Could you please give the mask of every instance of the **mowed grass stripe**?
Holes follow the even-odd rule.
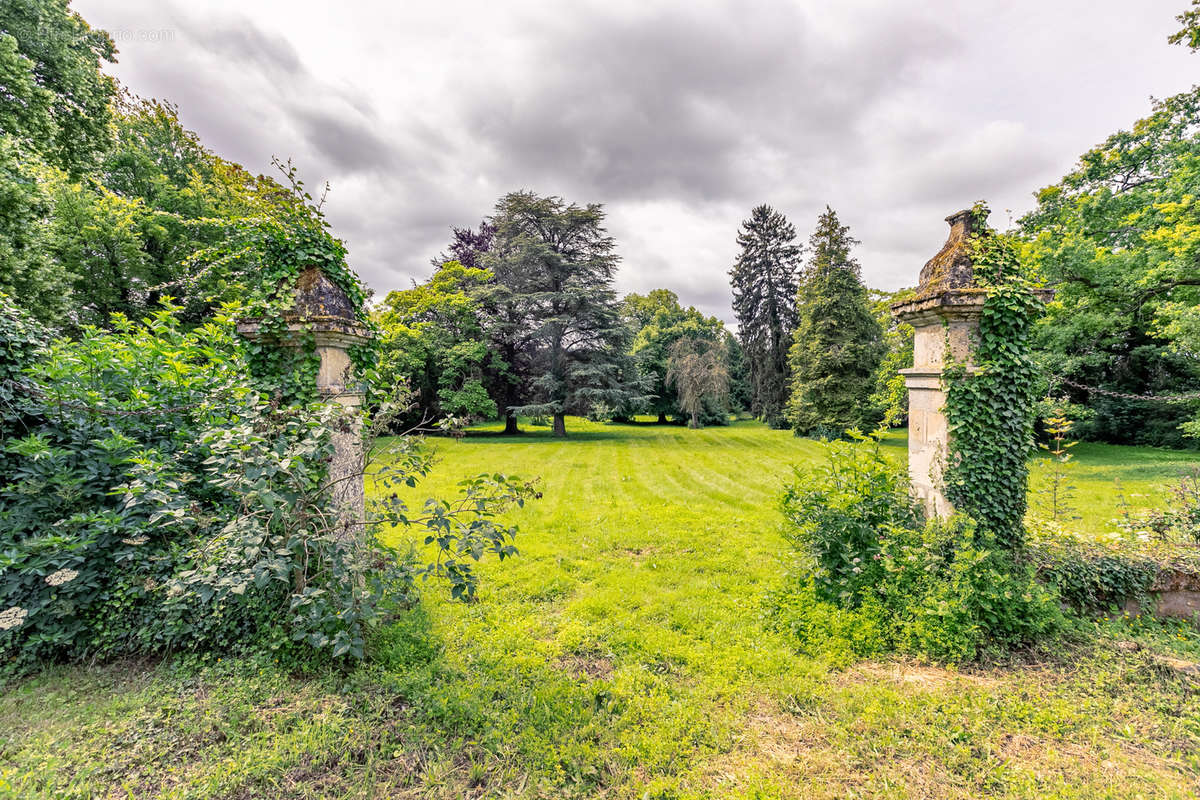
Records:
[[[1160,654],[1200,661],[1200,636],[1186,627],[1141,629],[1123,621],[1099,622],[1089,644],[1059,645],[1033,663],[949,671],[899,660],[838,670],[797,653],[798,640],[763,626],[764,594],[782,581],[791,554],[782,536],[778,497],[792,465],[814,467],[822,454],[818,444],[747,422],[699,431],[650,425],[600,425],[571,418],[566,442],[537,427],[518,437],[479,435],[437,442],[442,459],[429,479],[405,497],[451,496],[458,480],[487,471],[542,478],[543,498],[505,515],[521,527],[517,559],[481,562],[481,601],[468,605],[450,601],[442,586],[426,585],[423,602],[374,636],[367,664],[314,677],[296,676],[262,661],[218,665],[195,676],[166,664],[151,683],[124,685],[123,666],[53,670],[0,699],[1,774],[21,797],[161,796],[183,798],[285,796],[662,800],[873,798],[1194,798],[1200,767],[1200,696],[1189,679],[1157,666]],[[1195,460],[1195,454],[1080,445],[1074,476],[1085,529],[1116,516],[1112,477],[1120,476],[1135,507],[1162,496],[1161,484]],[[904,459],[905,437],[897,431],[883,441],[889,458]],[[1111,641],[1137,639],[1141,651],[1117,650]],[[403,545],[407,531],[387,534]]]

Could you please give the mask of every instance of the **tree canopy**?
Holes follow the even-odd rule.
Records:
[[[1095,411],[1080,429],[1083,434],[1113,442],[1179,446],[1183,442],[1181,425],[1196,413],[1197,406],[1120,398],[1109,394],[1171,394],[1193,389],[1200,381],[1200,361],[1172,344],[1172,334],[1185,330],[1182,321],[1200,301],[1200,205],[1195,188],[1200,185],[1200,89],[1155,102],[1152,114],[1082,155],[1076,168],[1059,182],[1040,191],[1037,208],[1021,220],[1033,264],[1058,291],[1038,329],[1038,353],[1058,390]]]
[[[495,240],[484,259],[507,294],[503,301],[517,312],[516,326],[528,325],[532,379],[528,382],[526,403],[512,409],[521,413],[552,416],[555,435],[564,436],[566,414],[585,414],[600,406],[616,408],[628,401],[628,334],[612,284],[618,261],[613,240],[604,227],[604,211],[599,204],[580,206],[557,197],[542,197],[523,191],[508,194],[498,202],[491,223],[496,227]]]
[[[655,289],[644,295],[630,294],[623,300],[623,313],[635,334],[631,350],[641,375],[646,381],[646,391],[651,395],[646,408],[663,423],[670,417],[692,416],[690,411],[683,408],[668,381],[669,364],[673,346],[681,340],[712,342],[721,342],[724,332],[723,322],[714,317],[707,317],[693,307],[685,308],[681,306],[675,293],[666,289]]]
[[[496,415],[497,405],[488,394],[484,381],[484,370],[490,359],[476,291],[492,279],[491,273],[483,269],[467,267],[456,261],[448,261],[439,267],[427,282],[410,289],[391,291],[374,314],[381,331],[381,359],[379,374],[382,385],[390,387],[405,384],[415,395],[416,417],[438,419],[446,416],[486,418]]]

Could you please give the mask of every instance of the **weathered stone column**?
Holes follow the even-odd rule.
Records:
[[[353,306],[345,293],[317,267],[305,269],[298,278],[294,307],[286,314],[283,347],[300,347],[306,335],[311,335],[320,363],[316,378],[317,388],[321,399],[339,404],[344,411],[332,433],[334,455],[327,478],[333,505],[339,518],[339,533],[343,539],[353,539],[365,514],[365,497],[363,473],[365,463],[361,411],[365,393],[355,378],[349,352],[351,346],[369,342],[370,331],[358,323]],[[258,322],[244,321],[237,325],[238,334],[250,339],[261,338],[263,328]]]
[[[963,210],[946,218],[951,228],[949,237],[943,247],[922,269],[916,297],[892,307],[893,316],[914,327],[914,367],[902,371],[909,393],[909,469],[910,481],[930,516],[948,516],[954,509],[945,494],[941,476],[950,436],[944,410],[946,398],[943,371],[952,363],[964,364],[969,371],[973,367],[972,352],[987,291],[976,286],[967,240],[985,220],[986,216],[976,219],[971,210]]]

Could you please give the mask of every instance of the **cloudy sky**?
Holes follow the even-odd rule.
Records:
[[[476,225],[504,192],[521,188],[605,206],[624,261],[617,288],[632,292],[667,286],[706,312],[730,319],[727,279],[739,223],[755,204],[766,202],[787,214],[805,240],[824,204],[833,206],[862,242],[858,252],[867,284],[888,289],[913,284],[921,267],[945,239],[945,215],[986,198],[1000,227],[1031,206],[1033,191],[1059,178],[1085,149],[1146,113],[1150,100],[1187,89],[1200,75],[1200,56],[1165,43],[1185,0],[928,0],[917,4],[876,0],[598,0],[392,0],[310,4],[271,0],[75,0],[73,5],[91,24],[111,31],[121,53],[111,71],[135,93],[178,102],[183,120],[215,151],[256,171],[268,171],[271,155],[294,158],[310,186],[332,183],[327,210],[359,273],[380,293],[426,278],[453,225]]]

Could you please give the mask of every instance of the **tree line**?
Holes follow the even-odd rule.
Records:
[[[683,420],[692,425],[727,421],[731,406],[744,401],[744,362],[738,341],[718,319],[681,305],[676,294],[664,289],[619,297],[613,287],[618,262],[614,241],[604,226],[604,208],[521,191],[502,196],[491,215],[474,228],[455,228],[446,252],[433,260],[434,272],[425,283],[387,294],[375,314],[384,338],[381,377],[385,384],[407,383],[417,395],[414,416],[502,417],[506,434],[518,433],[520,417],[548,420],[555,435],[566,435],[566,415],[627,421],[640,412],[654,414],[660,422]]]
[[[454,228],[448,249],[433,260],[434,274],[424,283],[389,293],[376,312],[384,340],[382,374],[385,383],[408,383],[419,397],[414,416],[503,417],[507,434],[519,433],[519,417],[546,418],[557,435],[564,435],[566,414],[622,421],[647,413],[659,423],[726,424],[733,413],[748,413],[778,427],[791,424],[798,432],[833,434],[895,414],[901,400],[888,385],[911,343],[885,320],[891,295],[870,296],[850,250],[856,242],[830,208],[819,219],[809,245],[810,261],[802,270],[794,226],[767,205],[755,208],[737,236],[741,252],[731,272],[737,335],[719,319],[683,305],[669,288],[617,298],[612,286],[617,262],[613,240],[603,228],[604,210],[598,205],[577,206],[559,198],[516,192],[502,197],[492,214],[474,228]]]
[[[561,434],[571,413],[621,420],[646,412],[663,421],[715,424],[740,411],[804,434],[829,433],[886,419],[902,424],[906,393],[897,371],[908,364],[911,330],[893,323],[886,309],[896,294],[865,289],[853,251],[856,241],[831,209],[822,214],[805,248],[784,215],[766,205],[753,209],[737,234],[739,253],[730,273],[736,331],[684,304],[667,288],[621,298],[613,290],[618,257],[600,206],[514,191],[476,227],[455,229],[428,282],[390,294],[374,309],[384,343],[380,375],[388,382],[412,385],[420,414],[502,418],[513,433],[521,416],[547,419]],[[181,305],[181,320],[199,325],[224,304],[246,299],[271,254],[212,256],[244,220],[288,217],[296,204],[285,164],[280,180],[252,173],[214,153],[181,124],[173,105],[124,92],[101,68],[116,57],[111,40],[71,12],[65,0],[22,0],[4,4],[0,19],[0,81],[7,95],[0,107],[0,289],[49,328],[76,337],[89,326],[108,327],[115,312],[135,321],[155,312],[167,295]],[[1186,446],[1200,436],[1200,403],[1183,397],[1200,385],[1200,172],[1200,88],[1155,102],[1149,115],[1085,152],[1064,179],[1037,192],[1037,206],[1010,232],[1030,273],[1058,291],[1036,331],[1035,354],[1046,375],[1045,392],[1074,419],[1079,436],[1116,443]],[[1193,10],[1173,42],[1195,44]]]

